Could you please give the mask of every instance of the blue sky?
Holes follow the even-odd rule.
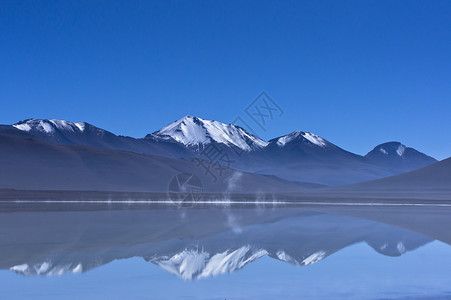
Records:
[[[141,137],[185,115],[230,122],[244,113],[244,108],[265,90],[285,112],[282,116],[271,121],[265,131],[256,132],[263,138],[268,139],[297,130],[311,131],[350,151],[364,154],[381,142],[397,140],[440,159],[451,155],[451,83],[451,2],[447,1],[34,1],[1,1],[0,9],[0,123],[9,124],[28,118],[57,118],[75,121],[86,121],[119,134]]]

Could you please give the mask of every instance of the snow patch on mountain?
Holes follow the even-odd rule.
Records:
[[[166,140],[171,139],[190,147],[197,147],[201,145],[206,145],[214,141],[218,143],[236,147],[245,151],[251,151],[256,149],[265,147],[268,143],[249,133],[240,127],[232,124],[226,124],[212,120],[206,120],[195,117],[187,116],[179,120],[178,120],[156,132],[152,134],[152,136]]]
[[[84,132],[86,125],[86,123],[80,122],[75,123],[63,120],[53,119],[46,120],[44,119],[27,119],[29,120],[22,121],[13,125],[12,126],[20,130],[28,132],[32,131],[44,133],[49,134],[53,134],[57,130],[69,132]]]
[[[85,127],[85,123],[81,122],[73,123],[74,122],[69,122],[64,120],[60,120],[52,119],[53,120],[49,120],[52,124],[60,130],[72,131],[76,131],[77,129],[82,132],[84,131]]]
[[[406,146],[405,146],[401,144],[396,151],[399,156],[402,156],[404,153],[406,149]]]
[[[308,132],[295,131],[285,136],[281,137],[277,139],[277,145],[280,146],[285,146],[286,144],[291,142],[301,137],[313,144],[320,147],[325,147],[327,144],[326,140],[325,140],[319,136],[309,132]]]
[[[73,124],[82,132],[84,131],[86,127],[86,123],[82,122],[78,122]]]
[[[40,126],[43,130],[44,132],[49,133],[53,133],[54,131],[54,130],[51,125],[43,121],[40,121]]]
[[[17,124],[11,125],[14,127],[22,131],[24,131],[28,132],[32,129],[30,125],[25,123],[26,124]]]
[[[51,125],[47,120],[37,120],[31,119],[26,121],[15,124],[12,126],[20,130],[29,132],[33,130],[34,130],[47,133],[51,133],[54,131]]]
[[[326,144],[325,140],[318,136],[314,134],[310,133],[304,133],[304,135],[303,136],[312,143],[318,146],[322,147],[326,146]]]

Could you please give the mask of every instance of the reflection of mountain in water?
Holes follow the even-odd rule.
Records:
[[[119,259],[141,257],[184,279],[203,278],[235,271],[264,256],[301,266],[311,265],[352,244],[364,242],[383,255],[396,256],[415,249],[433,240],[425,235],[408,230],[367,219],[345,216],[346,211],[341,211],[337,214],[303,208],[290,208],[274,209],[206,209],[172,210],[164,209],[108,211],[20,212],[2,214],[0,218],[0,269],[7,269],[26,275],[61,275],[65,273],[81,273]],[[391,213],[390,218],[397,219],[396,213]],[[422,218],[420,213],[411,218]]]
[[[265,250],[261,249],[255,249],[248,245],[236,249],[230,249],[223,252],[210,254],[210,253],[204,250],[194,249],[189,250],[185,249],[181,252],[176,254],[171,257],[165,256],[152,258],[148,260],[158,265],[164,269],[185,279],[200,278],[208,277],[234,271],[240,269],[249,263],[269,253]]]

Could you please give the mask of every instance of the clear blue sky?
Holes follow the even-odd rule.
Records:
[[[350,151],[364,154],[381,142],[397,140],[440,159],[451,156],[451,1],[93,1],[0,1],[0,123],[10,124],[26,118],[59,118],[74,121],[86,121],[119,134],[141,137],[185,115],[191,115],[228,122],[243,114],[243,109],[262,91],[266,91],[285,111],[284,115],[268,124],[267,131],[258,134],[267,139],[298,130],[311,131]]]

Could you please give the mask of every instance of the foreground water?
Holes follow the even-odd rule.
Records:
[[[450,207],[370,206],[288,206],[195,207],[186,208],[166,206],[72,206],[43,204],[32,207],[9,207],[0,214],[0,297],[6,299],[122,299],[126,298],[161,299],[296,299],[304,298],[373,299],[451,299],[451,211]]]

